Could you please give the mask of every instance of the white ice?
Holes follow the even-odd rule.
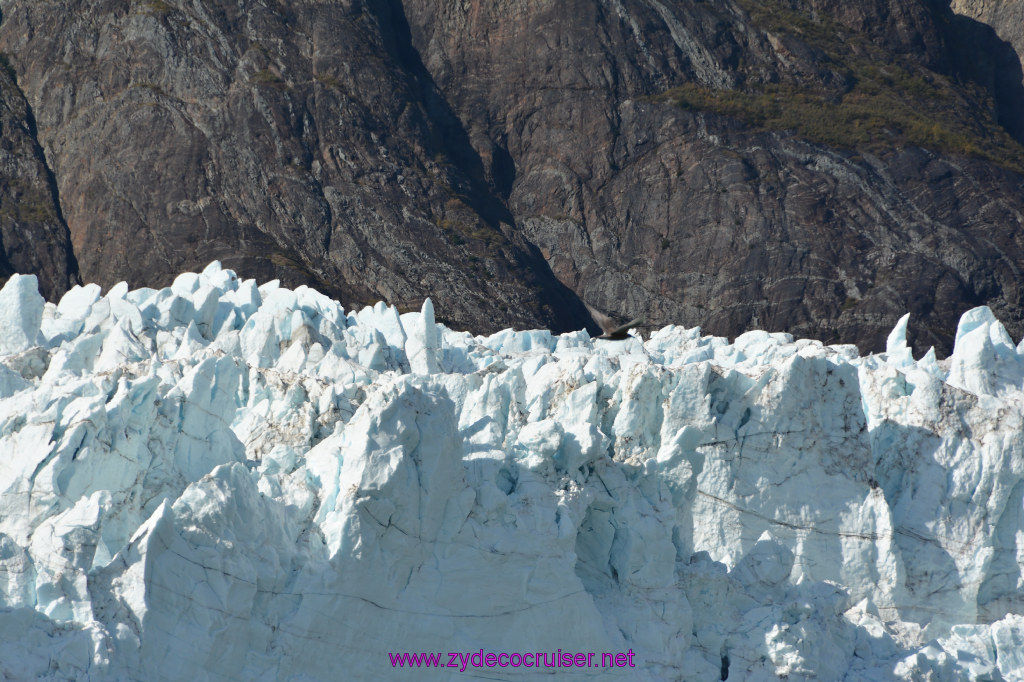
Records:
[[[905,338],[913,318],[900,319],[883,354],[861,357],[856,349],[755,330],[730,342],[674,326],[618,343],[534,330],[477,337],[438,325],[429,299],[419,312],[401,314],[384,304],[349,313],[315,290],[243,281],[216,263],[161,290],[77,286],[56,306],[42,302],[34,277],[13,276],[0,296],[0,679],[159,680],[532,679],[544,670],[506,667],[409,671],[392,668],[388,653],[450,652],[634,652],[636,669],[557,669],[559,679],[1024,680],[1024,353],[986,307],[964,313],[950,359],[914,358]]]

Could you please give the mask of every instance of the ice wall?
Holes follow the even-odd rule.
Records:
[[[436,325],[429,299],[420,313],[401,314],[381,304],[352,314],[313,290],[242,281],[215,262],[200,274],[185,274],[164,290],[76,287],[56,306],[42,303],[31,277],[13,277],[0,292],[0,674],[7,679],[273,680],[535,678],[536,669],[395,670],[388,652],[635,651],[636,669],[558,669],[559,679],[739,680],[810,679],[1023,679],[1024,662],[1024,355],[986,307],[964,314],[951,359],[912,358],[901,319],[882,355],[859,357],[856,349],[752,331],[731,342],[675,327],[616,343],[532,330],[475,337]]]

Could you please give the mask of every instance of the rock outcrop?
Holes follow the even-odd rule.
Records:
[[[1010,43],[1018,55],[1024,56],[1024,3],[1020,0],[953,0],[951,5],[953,10],[958,13],[973,18],[990,26],[996,31],[1000,38]]]
[[[40,288],[46,297],[57,298],[77,282],[77,266],[72,251],[67,227],[63,220],[55,193],[56,187],[35,136],[34,122],[31,111],[17,85],[13,72],[5,62],[0,61],[0,281],[5,281],[15,272],[38,274]]]
[[[134,284],[167,285],[175,271],[218,258],[249,275],[315,285],[350,304],[379,299],[417,308],[428,293],[463,326],[507,324],[578,328],[587,320],[585,309],[550,273],[537,252],[511,227],[514,221],[500,205],[484,203],[453,135],[457,126],[436,94],[400,61],[391,16],[369,4],[323,3],[127,2],[85,0],[62,5],[5,3],[0,43],[16,68],[23,88],[36,113],[40,139],[54,174],[82,273],[107,287],[125,278]]]
[[[1015,320],[1020,307],[1022,177],[981,160],[954,154],[939,139],[946,130],[960,130],[956,117],[985,107],[960,81],[971,64],[978,82],[991,80],[995,64],[968,63],[962,37],[982,33],[925,2],[798,3],[592,2],[580,1],[510,11],[504,3],[441,8],[432,2],[406,2],[417,49],[467,129],[475,131],[482,157],[496,147],[514,158],[517,175],[507,200],[525,233],[544,251],[560,279],[596,305],[729,334],[757,325],[880,349],[887,331],[905,308],[927,320],[915,342],[920,351],[933,343],[948,351],[961,306],[986,301]],[[854,128],[868,125],[834,102],[871,95],[877,109],[911,97],[926,110],[938,144],[921,144],[891,129],[919,122],[893,120],[877,126],[878,140],[859,138]],[[773,93],[785,112],[774,118],[797,129],[781,131],[757,122],[759,102],[731,107],[719,93]],[[713,94],[686,112],[655,96],[696,82]],[[1008,147],[1020,148],[991,120],[989,130],[966,131],[982,139],[1000,131]],[[798,115],[822,119],[823,130],[808,127]],[[999,47],[976,41],[975,52],[987,54]],[[1024,109],[1013,109],[1005,118],[1024,122]],[[940,108],[958,112],[946,121]]]
[[[38,124],[37,133],[83,277],[103,284],[166,285],[175,272],[218,259],[248,277],[312,284],[349,304],[381,299],[413,309],[429,294],[452,325],[486,333],[506,326],[574,329],[590,322],[581,299],[610,312],[733,335],[757,326],[880,350],[889,329],[907,309],[916,315],[912,347],[950,352],[959,313],[978,304],[990,305],[1017,338],[1024,332],[1024,237],[1024,98],[1019,59],[997,31],[931,0],[766,0],[573,0],[557,3],[440,3],[423,0],[249,3],[242,0],[75,0],[60,5],[4,0],[0,40]]]

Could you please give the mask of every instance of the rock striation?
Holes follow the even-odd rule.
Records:
[[[857,679],[1019,679],[1024,673],[1024,547],[1024,354],[987,307],[961,316],[951,358],[915,357],[905,339],[914,320],[904,315],[888,336],[885,353],[860,357],[856,349],[756,330],[729,341],[675,326],[613,342],[540,330],[473,336],[435,323],[432,302],[409,314],[381,304],[351,312],[313,289],[254,283],[215,263],[162,289],[73,287],[56,306],[41,299],[32,276],[13,276],[0,292],[0,326],[16,331],[0,345],[0,672],[5,679],[337,679],[340,670],[356,679],[462,679],[460,670],[402,670],[388,654],[448,652],[630,652],[635,669],[558,669],[566,679]],[[484,665],[462,669],[493,679],[533,679],[538,670]]]

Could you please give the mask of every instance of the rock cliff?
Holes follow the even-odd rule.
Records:
[[[460,153],[455,126],[441,99],[402,63],[389,13],[341,3],[132,2],[84,1],[61,5],[5,3],[0,41],[37,116],[39,136],[55,178],[82,273],[108,286],[124,278],[135,284],[166,285],[176,270],[218,258],[248,274],[315,284],[349,304],[380,299],[417,307],[429,292],[463,326],[506,324],[578,328],[587,320],[581,303],[550,275],[538,253],[512,228],[513,219],[498,205],[487,205]]]
[[[77,267],[70,246],[69,235],[56,200],[55,185],[35,136],[33,117],[8,65],[2,62],[0,70],[0,282],[16,272],[38,273],[40,288],[44,295],[53,298],[63,293],[77,281]]]
[[[952,7],[956,13],[973,18],[990,26],[996,31],[1000,38],[1010,43],[1018,55],[1024,55],[1024,3],[1019,0],[953,0]]]
[[[915,345],[949,347],[959,307],[986,300],[1016,319],[1021,301],[1019,285],[1021,193],[1020,148],[1005,129],[1020,130],[1022,107],[1004,107],[1005,126],[997,124],[996,92],[1007,105],[1017,105],[1020,89],[997,90],[994,76],[1007,51],[984,27],[930,4],[916,2],[794,3],[624,2],[537,4],[519,13],[498,2],[474,7],[408,2],[417,48],[468,129],[479,131],[481,154],[499,142],[517,162],[508,203],[527,236],[541,247],[559,278],[595,304],[730,334],[755,325],[879,348],[900,311],[910,310],[927,321]],[[986,139],[1013,150],[1017,174],[1001,169],[980,150]],[[968,35],[988,61],[969,58]]]
[[[734,335],[754,326],[879,349],[902,312],[915,313],[914,349],[950,350],[958,316],[967,308],[987,303],[1018,337],[1023,333],[1024,87],[1012,37],[930,0],[766,0],[569,0],[565,2],[430,2],[423,0],[285,2],[234,0],[77,0],[60,4],[1,1],[0,42],[36,122],[29,137],[45,156],[44,177],[53,177],[55,226],[67,229],[82,276],[103,284],[166,285],[174,273],[217,258],[246,276],[312,284],[350,304],[382,299],[411,309],[429,294],[452,325],[486,333],[505,326],[571,329],[591,323],[580,299],[611,312]]]

